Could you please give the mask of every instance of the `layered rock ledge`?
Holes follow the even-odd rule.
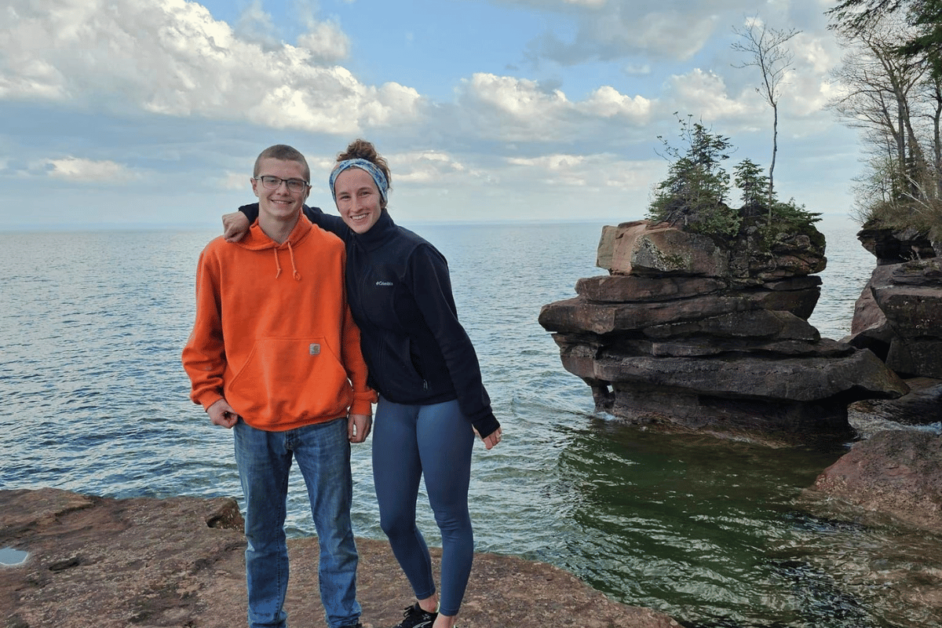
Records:
[[[938,257],[932,244],[924,237],[910,231],[900,232],[870,228],[861,230],[857,235],[864,247],[876,256],[877,265],[856,304],[849,343],[857,347],[868,348],[885,361],[888,366],[903,377],[925,377],[942,379],[942,260]]]
[[[636,423],[659,425],[663,429],[690,429],[773,444],[795,444],[827,437],[846,437],[852,433],[847,418],[847,404],[862,399],[896,398],[908,392],[906,385],[871,351],[822,337],[807,321],[820,295],[821,279],[813,274],[825,269],[824,239],[818,232],[789,234],[762,246],[758,228],[747,229],[733,242],[718,242],[706,236],[647,221],[637,221],[603,229],[596,263],[610,275],[580,279],[576,286],[577,297],[543,306],[538,320],[559,345],[563,366],[592,387],[597,409]]]
[[[18,566],[0,566],[0,618],[6,628],[25,628],[206,627],[229,628],[246,625],[243,523],[235,500],[219,498],[106,499],[52,489],[0,491],[0,547],[28,551],[28,559]],[[661,613],[615,603],[566,572],[549,565],[501,555],[477,554],[461,615],[461,625],[467,628],[502,628],[509,625],[524,628],[571,625],[589,628],[666,628],[680,625]],[[402,609],[413,596],[386,542],[357,539],[360,558],[358,585],[365,628],[393,626],[401,620]],[[291,575],[286,606],[292,626],[325,626],[323,610],[319,600],[317,577],[318,546],[316,538],[289,539]],[[437,564],[441,553],[433,551]]]

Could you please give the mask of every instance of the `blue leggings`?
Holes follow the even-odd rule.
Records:
[[[372,454],[374,481],[380,513],[380,525],[389,539],[393,552],[410,583],[417,599],[425,599],[436,593],[431,561],[425,540],[416,525],[416,505],[421,477],[424,473],[426,490],[442,539],[440,613],[451,616],[458,613],[470,574],[473,558],[473,534],[468,507],[471,458],[474,436],[471,424],[461,413],[456,401],[424,406],[398,404],[381,397],[378,404],[374,428]]]

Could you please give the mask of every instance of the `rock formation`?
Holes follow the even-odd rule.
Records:
[[[819,475],[812,488],[804,490],[794,505],[814,516],[816,529],[826,533],[830,529],[858,529],[862,534],[828,563],[858,582],[864,583],[882,600],[913,613],[908,618],[896,617],[895,625],[920,626],[939,626],[942,615],[942,552],[939,541],[942,530],[942,436],[929,430],[897,429],[884,430],[854,444],[851,450]]]
[[[798,443],[826,436],[849,435],[847,403],[866,398],[893,398],[908,392],[904,384],[871,352],[821,337],[807,321],[820,295],[820,279],[812,274],[825,269],[824,237],[814,229],[777,237],[765,243],[760,227],[745,227],[734,241],[726,242],[661,224],[639,221],[604,228],[598,251],[598,263],[610,275],[580,279],[576,286],[577,297],[543,306],[538,322],[555,336],[565,368],[592,386],[597,408],[636,423],[657,424],[666,429],[693,429],[776,444]]]
[[[851,451],[825,470],[816,480],[813,490],[854,505],[866,511],[888,515],[905,524],[942,533],[942,436],[928,431],[916,431],[884,430],[863,441],[856,443]]]
[[[897,232],[886,229],[865,228],[857,234],[865,249],[877,256],[877,266],[856,304],[851,334],[847,341],[857,347],[870,349],[886,362],[887,366],[903,377],[928,377],[942,379],[942,260],[936,254],[932,243],[913,231]]]
[[[876,268],[856,304],[850,336],[845,340],[856,347],[870,349],[892,369],[903,377],[910,392],[897,399],[870,399],[858,401],[849,406],[850,419],[861,439],[850,451],[820,475],[807,495],[821,494],[828,497],[829,508],[834,508],[835,500],[859,510],[847,516],[858,521],[861,511],[877,519],[888,518],[908,526],[942,532],[942,439],[938,428],[942,423],[942,338],[942,274],[939,261],[940,246],[913,229],[893,230],[870,223],[857,234],[864,248],[876,256]],[[942,609],[941,594],[934,605]]]
[[[0,547],[28,551],[28,560],[18,566],[0,566],[0,624],[6,628],[45,628],[208,627],[229,628],[246,625],[243,523],[236,502],[230,499],[173,498],[167,499],[106,499],[51,489],[0,491]],[[680,626],[662,613],[615,603],[566,572],[551,566],[508,556],[477,554],[461,615],[462,627],[485,628],[510,625],[528,628],[571,624],[573,617],[583,627],[664,628]],[[364,609],[364,628],[396,625],[413,594],[386,542],[359,539],[358,597]],[[291,570],[286,608],[293,626],[325,626],[317,580],[318,547],[316,538],[289,539]],[[432,550],[437,565],[441,551]]]
[[[882,429],[898,429],[898,426],[931,426],[935,424],[942,427],[942,380],[918,377],[904,380],[911,392],[897,399],[885,400],[862,400],[849,405],[849,417],[860,438],[865,438]]]
[[[882,226],[878,221],[870,221],[862,227],[857,236],[864,248],[876,257],[878,265],[895,264],[913,260],[931,258],[942,254],[937,248],[941,244],[932,242],[924,232],[915,228],[895,229]]]

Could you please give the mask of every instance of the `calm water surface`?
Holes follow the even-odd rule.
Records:
[[[589,388],[562,369],[555,343],[536,322],[541,305],[574,295],[575,280],[602,272],[593,265],[602,223],[592,224],[408,225],[437,245],[449,259],[459,313],[478,351],[487,385],[506,435],[500,447],[489,453],[479,443],[474,462],[472,504],[477,550],[525,556],[565,568],[617,601],[660,609],[690,626],[839,627],[942,626],[909,598],[911,592],[874,577],[874,563],[886,572],[942,568],[925,557],[939,539],[911,538],[891,527],[872,528],[811,516],[796,504],[800,491],[845,450],[772,450],[696,437],[653,435],[595,413]],[[193,320],[193,286],[196,257],[213,232],[0,233],[6,265],[0,284],[0,419],[6,453],[0,460],[0,488],[52,487],[113,497],[189,495],[241,497],[229,431],[211,427],[201,409],[187,401],[189,384],[178,359]],[[829,268],[822,274],[824,294],[811,320],[824,336],[838,339],[848,333],[854,304],[874,265],[855,239],[856,225],[846,218],[829,218],[819,225],[828,238]],[[354,448],[355,524],[357,535],[381,540],[369,463],[371,442]],[[289,529],[293,535],[314,534],[303,486],[297,473],[290,491]],[[432,544],[440,541],[429,509],[422,508],[420,524]]]

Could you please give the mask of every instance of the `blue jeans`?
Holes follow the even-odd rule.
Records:
[[[428,496],[442,539],[440,613],[451,616],[458,614],[473,563],[473,532],[468,505],[468,495],[474,434],[471,424],[459,410],[457,401],[422,406],[398,404],[380,396],[376,413],[372,449],[374,481],[380,513],[380,523],[390,542],[393,552],[410,583],[417,598],[424,599],[436,593],[430,556],[423,536],[416,524],[416,506],[420,480],[423,475]]]
[[[240,419],[234,427],[235,454],[246,505],[245,528],[247,547],[245,554],[250,628],[286,626],[287,614],[283,608],[289,575],[288,556],[284,529],[289,472],[293,456],[297,461],[306,485],[320,548],[319,579],[321,599],[330,628],[357,624],[362,610],[356,599],[356,573],[358,557],[351,525],[352,480],[346,418],[281,432],[267,432],[251,427]]]

